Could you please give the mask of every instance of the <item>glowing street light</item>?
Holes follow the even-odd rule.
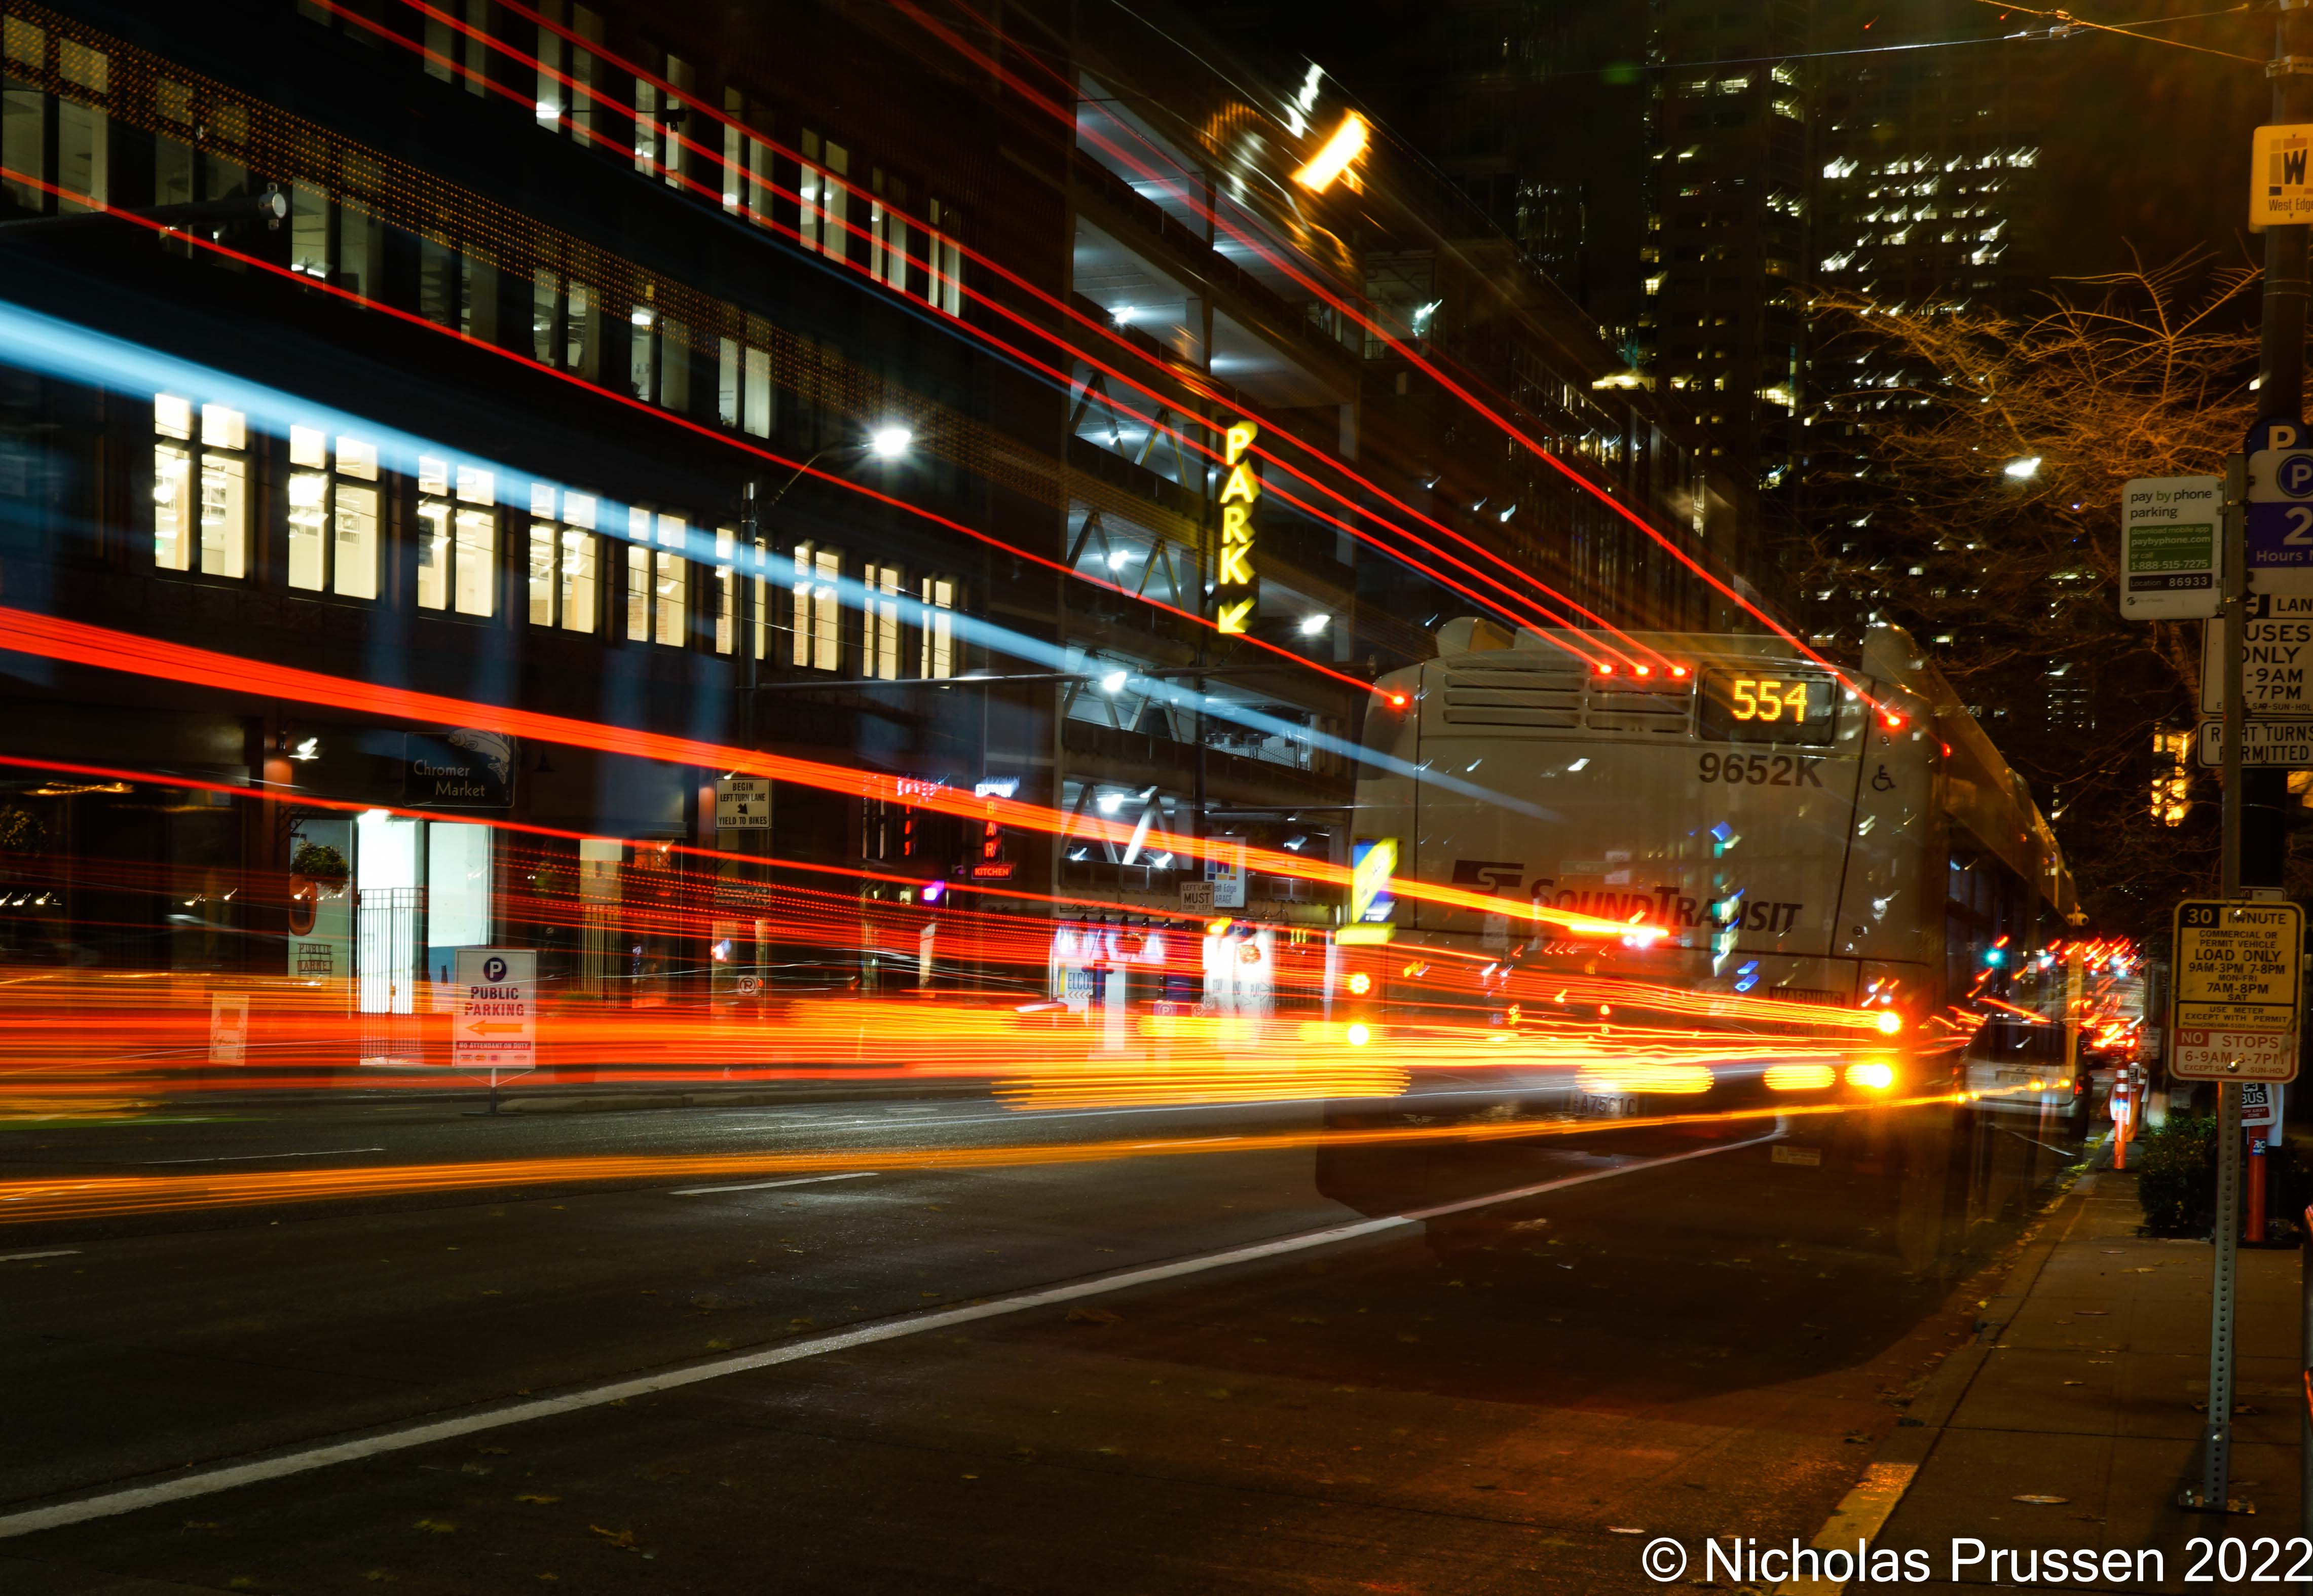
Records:
[[[1355,111],[1350,111],[1315,156],[1292,175],[1293,182],[1314,192],[1322,192],[1336,181],[1367,148],[1369,134],[1366,120]]]
[[[2007,463],[2003,468],[2004,474],[2011,479],[2028,480],[2036,475],[2042,463],[2042,457],[2035,456],[2015,460]]]
[[[895,459],[906,453],[912,442],[913,433],[905,427],[893,425],[878,428],[869,436],[869,447],[877,457],[887,461]]]

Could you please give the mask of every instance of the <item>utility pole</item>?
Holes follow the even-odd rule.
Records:
[[[2302,444],[2309,228],[2300,224],[2266,225],[2256,416],[2240,453],[2228,460],[2224,507],[2223,873],[2221,896],[2229,905],[2253,895],[2278,895],[2287,863],[2287,777],[2284,769],[2244,766],[2246,721],[2242,663],[2247,622],[2246,457],[2272,447],[2277,429],[2285,446]],[[2239,1083],[2220,1080],[2209,1378],[2201,1490],[2182,1493],[2181,1505],[2209,1512],[2254,1512],[2229,1496],[2229,1472],[2235,1369],[2235,1312],[2243,1156]],[[2299,125],[2313,116],[2313,49],[2308,49],[2306,21],[2312,0],[2277,0],[2275,48],[2265,71],[2273,84],[2271,124]],[[2300,1492],[2308,1511],[2313,1511],[2313,1424],[2300,1421],[2306,1449],[2300,1462]]]

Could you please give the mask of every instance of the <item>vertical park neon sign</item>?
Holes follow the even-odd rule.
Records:
[[[1225,436],[1225,460],[1230,470],[1219,497],[1221,521],[1214,589],[1216,630],[1234,636],[1245,634],[1257,601],[1256,575],[1251,560],[1254,534],[1251,518],[1253,507],[1261,493],[1260,485],[1244,456],[1260,431],[1257,424],[1241,419],[1229,426]]]

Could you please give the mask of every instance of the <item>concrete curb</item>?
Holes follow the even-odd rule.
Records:
[[[2094,1166],[2075,1179],[2051,1208],[1992,1296],[1983,1300],[1973,1340],[1954,1350],[1930,1374],[1897,1426],[1878,1450],[1858,1482],[1832,1512],[1810,1546],[1820,1548],[1847,1547],[1875,1537],[1897,1509],[1917,1475],[1933,1453],[1953,1416],[2050,1259],[2080,1218],[2105,1168],[2106,1150],[2099,1148]],[[1848,1582],[1792,1578],[1777,1584],[1774,1596],[1841,1596]]]

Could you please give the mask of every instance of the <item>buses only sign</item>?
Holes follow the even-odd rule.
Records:
[[[2174,918],[2171,1074],[2186,1079],[2291,1080],[2296,1076],[2303,927],[2303,910],[2292,902],[2187,900],[2177,906]]]

